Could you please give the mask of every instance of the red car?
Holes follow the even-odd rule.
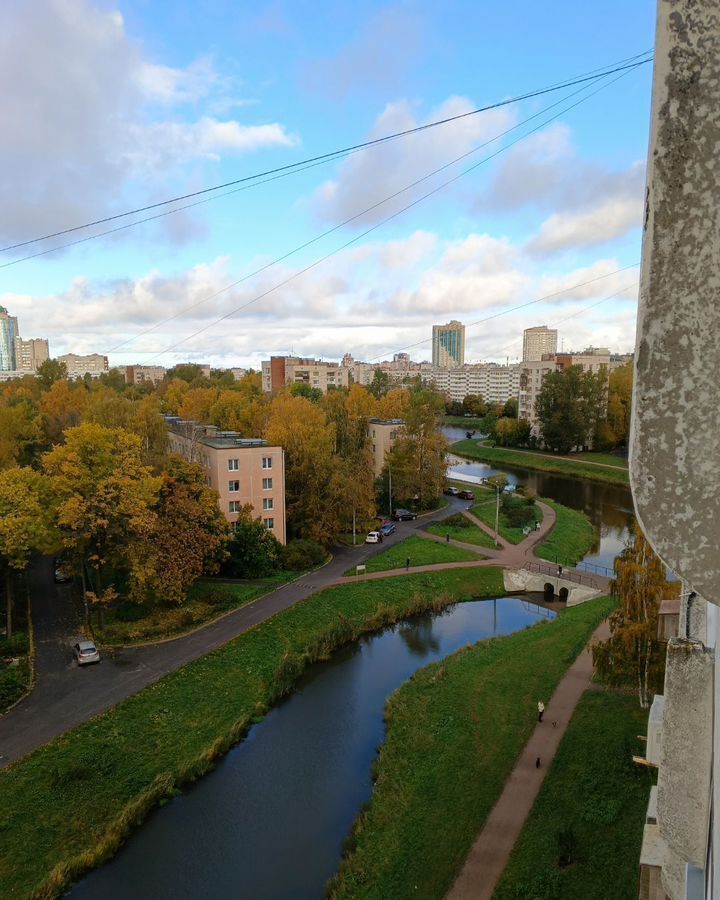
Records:
[[[463,490],[458,493],[457,496],[462,499],[470,500],[474,500],[475,496],[473,492],[468,490]]]

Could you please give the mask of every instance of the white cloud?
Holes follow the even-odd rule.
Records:
[[[372,206],[379,205],[353,223],[359,228],[379,221],[397,211],[461,170],[462,164],[452,166],[417,186],[404,190],[416,181],[510,128],[515,123],[514,112],[508,108],[468,116],[449,124],[411,135],[361,151],[351,156],[340,165],[336,177],[324,183],[311,200],[312,208],[321,219],[335,223],[343,221]],[[421,120],[416,117],[410,104],[403,100],[388,104],[371,129],[368,140],[411,129],[429,122],[469,113],[475,106],[468,98],[450,97]],[[400,191],[399,197],[384,202],[384,199]],[[479,158],[472,156],[468,162]]]
[[[215,72],[211,59],[204,57],[178,69],[147,58],[139,44],[128,35],[120,12],[91,4],[91,0],[44,0],[41,15],[36,3],[11,3],[0,6],[0,83],[7,86],[0,109],[0,132],[4,137],[0,150],[0,208],[0,240],[10,243],[108,214],[129,203],[122,196],[136,175],[143,174],[143,194],[175,180],[183,184],[188,173],[180,167],[192,159],[218,159],[221,155],[243,153],[263,147],[285,147],[296,141],[279,122],[249,123],[197,114],[193,106],[201,102],[209,110],[235,102],[231,86]]]
[[[642,219],[642,197],[619,197],[608,199],[591,208],[577,212],[567,212],[553,214],[543,222],[537,234],[527,243],[527,251],[532,254],[548,254],[566,250],[593,247],[621,237],[631,230],[640,226]]]

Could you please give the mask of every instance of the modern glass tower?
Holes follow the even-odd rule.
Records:
[[[465,327],[461,322],[453,320],[449,324],[433,326],[432,339],[432,358],[433,366],[444,368],[457,368],[464,365]]]
[[[17,369],[16,350],[16,339],[18,336],[18,329],[17,318],[10,316],[6,308],[0,306],[0,371],[13,371]]]

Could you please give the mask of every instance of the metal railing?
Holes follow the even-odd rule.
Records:
[[[552,577],[575,582],[581,585],[595,586],[596,583],[592,573],[585,573],[572,569],[567,568],[563,566],[562,570],[562,574],[558,574],[558,567],[552,564],[535,561],[525,561],[522,567],[530,571],[535,571]]]
[[[580,562],[574,567],[577,569],[582,569],[589,572],[601,575],[608,578],[613,578],[615,573],[613,569],[597,564],[585,562]]]

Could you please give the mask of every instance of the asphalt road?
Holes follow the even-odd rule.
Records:
[[[79,630],[79,616],[71,597],[69,586],[54,584],[51,559],[40,559],[30,570],[30,592],[36,647],[36,685],[31,694],[0,719],[0,768],[104,711],[169,673],[219,647],[238,635],[332,583],[353,565],[362,563],[425,526],[462,510],[467,503],[450,497],[450,506],[415,521],[397,523],[397,531],[380,545],[365,545],[340,549],[329,564],[271,593],[184,637],[151,646],[104,651],[100,665],[77,667],[70,648]]]

